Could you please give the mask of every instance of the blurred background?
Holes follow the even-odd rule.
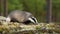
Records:
[[[19,10],[26,11],[30,12],[37,18],[38,22],[46,22],[46,23],[50,22],[54,22],[57,23],[55,22],[59,23],[60,21],[60,0],[0,0],[0,16],[7,16],[11,11],[15,10]]]

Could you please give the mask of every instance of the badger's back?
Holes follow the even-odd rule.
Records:
[[[13,11],[7,16],[11,18],[11,22],[12,21],[24,22],[28,20],[28,18],[32,16],[32,14],[28,12],[24,11],[17,10]]]

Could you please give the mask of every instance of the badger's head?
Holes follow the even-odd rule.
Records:
[[[38,24],[38,22],[36,18],[35,17],[31,17],[27,19],[29,20],[34,24]]]
[[[25,12],[27,16],[26,17],[28,18],[25,18],[29,20],[28,21],[33,23],[34,24],[38,24],[38,22],[36,18],[29,12]]]

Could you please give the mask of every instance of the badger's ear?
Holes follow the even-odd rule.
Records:
[[[10,17],[7,17],[6,20],[6,22],[10,22],[11,21]]]

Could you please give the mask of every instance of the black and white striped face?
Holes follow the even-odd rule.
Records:
[[[29,20],[35,24],[38,24],[37,19],[34,17],[30,17],[32,18],[28,18]]]

